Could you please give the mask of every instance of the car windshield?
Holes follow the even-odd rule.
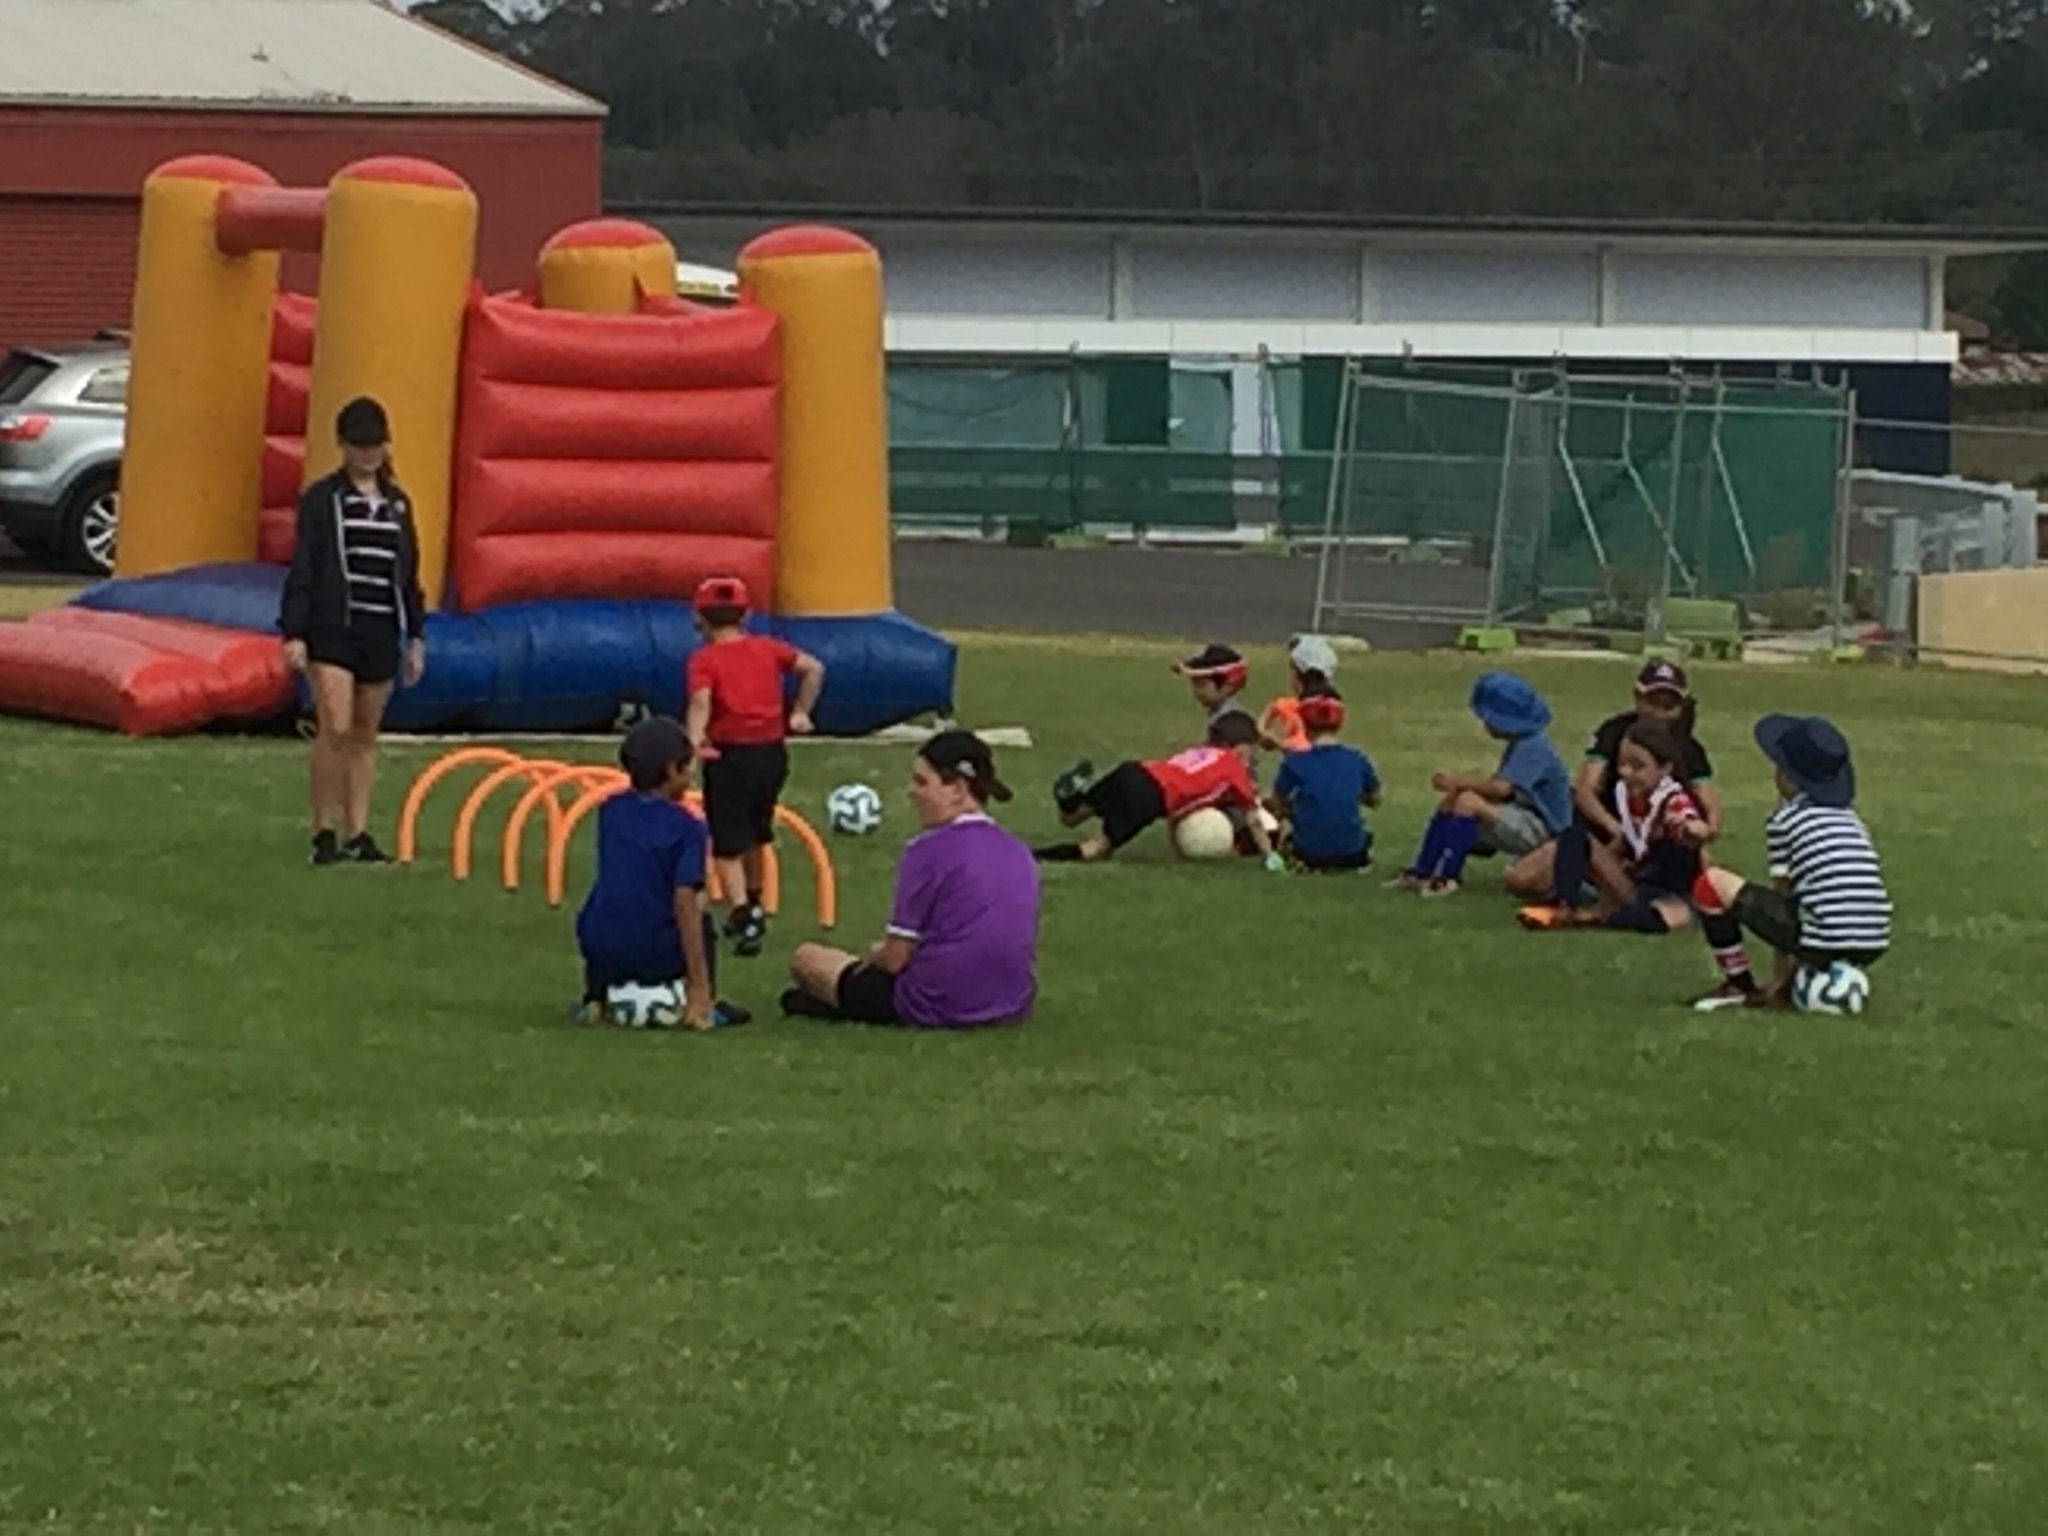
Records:
[[[13,351],[0,361],[0,406],[18,405],[27,400],[41,384],[55,372],[55,365],[45,358],[27,352]]]

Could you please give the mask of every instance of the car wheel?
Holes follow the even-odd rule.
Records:
[[[68,566],[87,574],[109,576],[114,569],[119,517],[118,470],[112,468],[90,473],[78,483],[67,502],[60,551]]]

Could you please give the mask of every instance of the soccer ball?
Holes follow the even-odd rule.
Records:
[[[1844,961],[1838,961],[1824,968],[1802,966],[1793,979],[1792,996],[1795,1007],[1801,1012],[1834,1015],[1859,1015],[1865,1010],[1870,990],[1869,978],[1864,971]]]
[[[1172,825],[1172,838],[1177,851],[1185,858],[1201,860],[1229,857],[1235,849],[1236,833],[1229,816],[1221,810],[1208,806],[1188,813]]]
[[[654,984],[622,983],[607,987],[605,1011],[609,1023],[623,1028],[652,1029],[672,1028],[681,1023],[685,1008],[685,997],[682,985],[678,983]]]
[[[870,834],[878,828],[882,819],[882,801],[876,790],[866,784],[848,783],[831,790],[826,803],[827,814],[831,826],[840,833],[857,836]]]

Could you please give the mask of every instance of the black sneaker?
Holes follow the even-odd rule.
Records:
[[[309,863],[316,867],[336,864],[344,861],[346,857],[339,845],[336,834],[330,830],[316,832],[312,839]]]
[[[1082,798],[1094,777],[1093,765],[1089,760],[1084,759],[1075,763],[1056,777],[1051,791],[1056,805],[1062,812],[1069,813],[1081,807]]]
[[[742,1005],[721,999],[715,1003],[712,1012],[713,1028],[727,1028],[744,1026],[752,1022],[753,1016],[751,1011]]]
[[[390,858],[366,831],[357,835],[342,845],[341,856],[348,861],[363,864],[381,864],[391,862]]]
[[[797,1017],[831,1021],[837,1018],[835,1011],[828,1005],[812,997],[800,988],[790,987],[783,992],[779,999],[780,1010],[785,1017]]]
[[[733,936],[733,951],[735,956],[743,958],[756,958],[763,952],[767,930],[767,922],[764,910],[757,902],[743,910],[744,921]]]

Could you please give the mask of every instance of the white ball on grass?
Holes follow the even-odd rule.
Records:
[[[655,984],[623,983],[608,987],[606,995],[605,1010],[608,1021],[618,1027],[648,1029],[673,1028],[681,1022],[685,1009],[684,988],[678,983]]]
[[[872,786],[859,783],[838,785],[827,797],[826,807],[829,824],[839,833],[857,836],[871,834],[881,825],[883,811],[881,797]]]
[[[1838,961],[1826,967],[1802,966],[1793,979],[1792,996],[1795,1007],[1802,1012],[1835,1015],[1860,1015],[1866,1007],[1870,990],[1870,979],[1862,969],[1843,961]]]
[[[1170,830],[1176,850],[1185,858],[1203,860],[1227,858],[1235,851],[1236,830],[1226,813],[1212,806],[1190,812],[1176,821]]]

